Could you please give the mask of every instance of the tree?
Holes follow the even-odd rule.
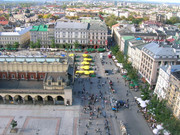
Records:
[[[17,42],[14,43],[14,48],[19,48],[19,43]]]
[[[29,45],[30,47],[31,48],[35,48],[36,46],[31,40]]]
[[[56,47],[55,40],[53,38],[51,41],[51,48],[55,48]]]
[[[71,45],[67,43],[65,43],[65,48],[67,48],[67,49],[71,47]]]
[[[39,38],[35,44],[36,47],[39,48],[41,47],[41,43],[39,42],[41,42]]]
[[[8,48],[12,48],[12,45],[11,44],[7,44],[6,47]]]
[[[77,41],[74,43],[74,48],[78,48],[80,45]]]
[[[14,129],[17,125],[17,121],[13,120],[11,122],[12,129]]]
[[[114,45],[116,46],[111,47],[112,54],[115,55],[116,55],[119,50],[119,49],[118,45]]]
[[[170,19],[166,21],[166,24],[171,24],[180,23],[180,18],[178,17],[171,17]]]
[[[43,15],[38,15],[39,20],[41,18],[43,18]]]

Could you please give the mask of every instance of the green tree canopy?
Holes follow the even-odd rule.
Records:
[[[19,48],[19,43],[17,42],[14,43],[14,48]]]
[[[51,41],[51,48],[55,48],[56,47],[55,40],[53,38]]]

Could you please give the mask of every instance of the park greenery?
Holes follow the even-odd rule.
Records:
[[[166,24],[171,24],[180,23],[180,18],[178,17],[171,17],[170,19],[166,21]]]
[[[107,26],[112,27],[113,25],[119,23],[117,22],[123,20],[130,21],[135,24],[139,24],[143,22],[141,21],[146,21],[150,19],[148,17],[138,18],[134,17],[134,14],[131,15],[127,18],[123,17],[125,16],[119,17],[118,17],[112,14],[112,15],[109,16],[105,18],[105,23],[106,21]],[[102,12],[101,14],[103,14]]]
[[[55,43],[55,41],[53,38],[51,41],[50,47],[53,48],[63,48],[67,49],[76,48],[76,49],[81,47],[81,43],[80,45],[77,41],[72,44],[65,43],[63,44],[59,44]],[[34,43],[35,42],[30,41],[29,46],[29,47],[33,49],[36,48],[41,48],[42,47],[41,42],[40,40],[36,40],[38,41]],[[45,46],[48,47],[48,45]]]
[[[167,101],[166,100],[162,100],[158,99],[157,95],[153,94],[152,92],[154,92],[150,89],[150,85],[146,82],[144,87],[140,85],[141,95],[144,95],[140,98],[145,101],[146,100],[150,100],[149,104],[147,106],[147,113],[157,121],[157,123],[163,123],[163,127],[167,130],[173,135],[178,135],[180,132],[180,120],[176,119],[173,115],[171,110],[169,109],[167,105]],[[124,68],[128,71],[128,77],[131,79],[136,79],[136,81],[138,80],[137,71],[132,67],[131,63],[128,62],[128,57],[123,55],[123,53],[119,51],[119,49],[117,45],[116,45],[112,47],[111,48],[112,54],[115,56],[119,63],[123,63]]]

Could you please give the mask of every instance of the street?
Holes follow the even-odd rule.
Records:
[[[104,53],[104,63],[102,66],[100,58],[98,53],[95,54],[89,54],[95,57],[95,63],[97,67],[96,74],[99,77],[91,78],[85,77],[76,79],[74,87],[74,91],[77,93],[77,97],[81,99],[81,112],[79,120],[79,128],[78,126],[79,135],[87,134],[88,135],[96,134],[109,135],[109,134],[114,135],[119,135],[123,133],[120,130],[120,120],[125,124],[128,134],[133,135],[151,135],[152,133],[141,113],[137,113],[138,108],[135,102],[134,96],[138,96],[140,92],[136,92],[129,90],[128,86],[125,86],[125,82],[120,73],[111,72],[107,77],[104,72],[105,70],[114,71],[116,67],[113,61],[107,57],[107,53]],[[110,103],[110,96],[117,100],[122,100],[129,103],[129,108],[121,107],[118,112],[112,111]],[[109,80],[112,80],[113,84],[113,88],[117,92],[113,93],[109,90]],[[92,96],[99,100],[91,103]],[[101,108],[100,109],[102,113],[97,112],[97,108]],[[105,122],[108,121],[108,129]],[[90,115],[91,112],[94,115]]]

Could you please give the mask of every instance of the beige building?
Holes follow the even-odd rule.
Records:
[[[9,44],[13,45],[16,41],[17,42],[21,45],[23,45],[29,42],[30,38],[30,34],[29,30],[33,27],[22,28],[18,27],[17,26],[13,32],[0,32],[0,45],[5,45]]]
[[[180,118],[180,71],[176,71],[176,72],[171,73],[170,80],[170,82],[168,90],[167,98],[169,107],[172,109],[174,116],[178,118],[179,120]]]
[[[156,84],[158,75],[159,75],[159,70],[160,66],[167,65],[175,65],[177,60],[178,59],[176,54],[172,48],[168,46],[161,46],[153,42],[151,42],[142,48],[142,52],[141,63],[139,72],[151,86],[154,86]]]
[[[56,57],[47,58],[41,57],[0,57],[0,78],[3,83],[0,86],[3,86],[3,88],[0,88],[0,102],[9,103],[32,103],[34,104],[39,102],[44,104],[48,103],[57,104],[72,105],[72,87],[74,71],[74,65],[73,67],[74,62],[73,58],[67,57],[58,58]],[[25,86],[25,88],[20,86]],[[5,80],[9,80],[8,82]],[[7,85],[4,84],[7,83]]]

